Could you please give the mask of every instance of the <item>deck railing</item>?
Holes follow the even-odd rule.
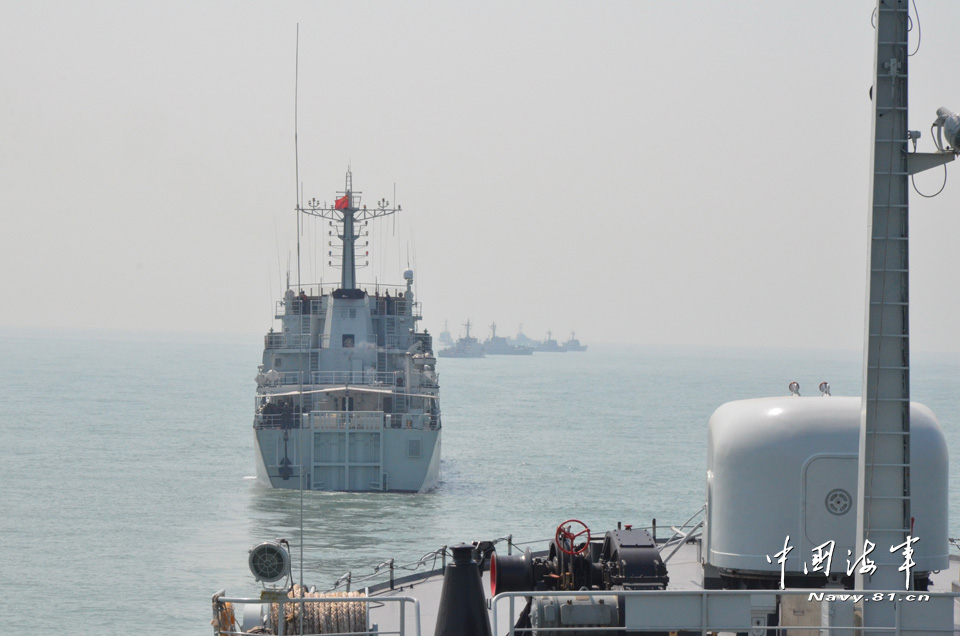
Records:
[[[304,384],[321,385],[354,385],[396,387],[400,372],[378,372],[371,370],[365,371],[315,371],[304,377]],[[301,372],[297,371],[278,372],[276,380],[270,381],[265,376],[262,380],[262,386],[284,386],[299,385],[301,380]]]
[[[395,634],[399,636],[421,636],[420,604],[417,599],[406,596],[380,597],[322,597],[290,598],[282,596],[266,601],[260,598],[227,597],[222,589],[213,596],[212,601],[214,635],[220,636],[241,636],[266,633],[261,628],[267,626],[273,631],[267,632],[281,636],[285,634],[323,635],[358,636],[381,636]],[[363,616],[369,617],[369,606],[396,606],[399,629],[392,631],[381,630],[371,631],[371,622],[368,617],[361,631],[352,628],[346,631],[301,631],[296,623],[298,618],[312,615],[311,604],[363,604]],[[260,606],[260,617],[266,605],[268,620],[250,621],[258,624],[247,624],[247,606]],[[293,608],[294,629],[289,631],[285,621],[275,620],[270,605],[277,605],[276,616],[286,616],[288,609]],[[408,616],[408,609],[412,611],[412,615]]]
[[[286,303],[282,300],[276,302],[275,318],[280,319],[288,314],[297,315],[305,315],[310,314],[315,315],[319,315],[323,314],[322,300],[319,298],[309,298],[306,302],[298,298],[294,298],[289,307],[290,311],[288,313]]]
[[[279,372],[278,384],[286,386],[291,385],[299,385],[301,380],[302,375],[301,372],[295,371],[289,371],[285,372]]]
[[[573,625],[540,626],[539,630],[560,634],[573,631],[584,634],[595,633],[681,632],[705,634],[728,633],[799,636],[859,636],[866,634],[919,635],[954,634],[954,607],[960,593],[826,589],[799,590],[664,590],[650,591],[628,590],[517,592],[500,593],[492,599],[492,624],[495,634],[529,635],[534,629],[515,627],[517,617],[498,610],[501,603],[513,600],[518,607],[525,607],[525,597],[556,598],[558,607],[569,599],[579,602],[594,598],[600,604],[612,597],[619,597],[619,615],[623,617],[624,626],[590,627]],[[882,627],[854,625],[854,597],[861,593],[868,603],[894,603],[894,624]],[[789,620],[806,624],[766,625],[766,616],[792,598],[791,606],[808,601],[813,621]]]
[[[308,333],[298,334],[300,333],[268,333],[265,337],[265,349],[310,349],[312,336]]]
[[[773,635],[860,636],[864,634],[919,635],[954,634],[954,606],[960,595],[955,593],[831,590],[755,590],[647,591],[625,590],[530,592],[501,593],[491,600],[492,632],[511,636],[532,633],[533,628],[515,628],[516,618],[500,611],[502,602],[518,601],[515,606],[525,607],[525,597],[557,599],[559,607],[567,598],[581,603],[592,598],[600,602],[616,597],[624,625],[596,627],[563,621],[564,614],[560,612],[555,625],[540,625],[539,631],[560,634],[571,632],[582,634],[598,633],[677,632],[706,634],[737,633]],[[319,603],[363,603],[364,607],[396,605],[398,629],[371,631],[372,623],[369,616],[363,629],[322,633],[356,636],[421,634],[420,605],[417,599],[407,596],[290,598],[279,595],[273,599],[226,597],[221,590],[212,599],[214,633],[218,636],[241,636],[262,628],[265,622],[277,634],[301,633],[298,628],[293,630],[271,616],[286,616],[289,606],[299,606],[292,613],[295,617],[311,615],[309,605]],[[856,625],[852,596],[862,593],[868,602],[894,603],[893,624],[881,627]],[[766,625],[766,615],[795,597],[812,604],[812,620],[788,621],[795,624]],[[261,608],[254,625],[242,623],[250,614],[244,608],[257,605]],[[269,610],[270,601],[279,606],[276,614]],[[410,605],[413,613],[408,618],[407,609]]]
[[[288,429],[301,428],[302,422],[301,414],[298,412],[289,412],[285,413],[273,413],[269,414],[257,413],[255,420],[255,428],[260,429]]]
[[[381,430],[384,425],[384,413],[379,411],[353,411],[349,412],[335,411],[313,411],[304,420],[304,426],[317,430]]]
[[[393,387],[396,383],[399,372],[377,372],[368,370],[366,371],[315,371],[311,373],[310,378],[311,384],[329,385],[340,384],[365,385],[383,385]]]
[[[401,429],[436,430],[440,424],[439,416],[427,413],[423,414],[389,413],[385,414],[381,411],[311,411],[302,418],[299,412],[269,414],[257,413],[255,421],[255,429],[307,429],[331,431],[336,430],[379,430],[384,428]]]

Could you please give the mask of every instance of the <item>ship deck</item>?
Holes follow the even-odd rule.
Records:
[[[419,605],[419,631],[412,611],[407,611],[403,633],[430,636],[434,634],[439,609],[443,580],[443,569],[438,569],[395,580],[392,590],[388,582],[368,588],[367,593],[371,598],[406,597],[417,599]],[[703,569],[700,563],[700,541],[697,539],[684,544],[669,560],[667,564],[670,579],[668,587],[668,592],[703,592]],[[960,594],[960,556],[951,555],[948,569],[933,573],[930,593],[947,593]],[[396,607],[392,605],[377,606],[370,603],[370,625],[376,624],[380,633],[400,633],[401,627]],[[493,624],[493,611],[491,607],[489,572],[482,572],[482,582],[494,635],[510,633],[509,602],[502,602],[498,608],[497,625]],[[953,634],[960,634],[960,598],[954,597],[953,602]],[[812,592],[841,593],[845,590],[807,590],[801,594],[804,599]],[[524,603],[522,597],[514,603],[517,615],[522,610]],[[791,632],[817,634],[817,630]],[[751,594],[763,593],[772,594],[776,593],[750,590]],[[836,632],[851,634],[850,629]],[[658,592],[645,592],[645,594],[658,594]]]

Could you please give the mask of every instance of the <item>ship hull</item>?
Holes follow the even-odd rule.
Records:
[[[308,490],[350,492],[397,492],[422,493],[434,490],[440,481],[441,429],[394,428],[385,427],[377,430],[356,430],[346,429],[330,430],[306,428],[282,430],[278,429],[254,429],[254,438],[257,478],[263,485],[274,488],[299,489],[301,485]]]
[[[531,350],[515,351],[489,351],[485,353],[488,355],[532,355],[534,350],[530,349]]]

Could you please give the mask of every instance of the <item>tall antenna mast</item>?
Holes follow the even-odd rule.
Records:
[[[295,133],[294,137],[295,145],[296,198],[297,204],[296,209],[297,215],[297,287],[299,292],[301,284],[301,244],[300,219],[301,215],[300,211],[301,205],[299,170],[298,135],[298,75],[299,53],[299,23],[297,23],[296,34],[295,76]]]
[[[297,290],[302,293],[301,280],[301,237],[300,226],[301,214],[300,210],[301,192],[299,173],[298,128],[298,84],[299,50],[299,23],[297,23],[296,32],[295,77],[295,132],[294,136],[295,148],[296,193],[297,239]],[[304,472],[301,461],[301,466],[298,472],[299,481],[300,531],[299,549],[300,553],[299,564],[299,576],[301,589],[303,589],[304,573],[304,560],[303,556],[304,544],[303,518],[304,514]],[[298,321],[300,336],[298,340],[298,367],[302,368],[303,348],[303,305],[299,310],[301,315]],[[299,403],[300,413],[303,413],[303,373],[299,372]],[[301,610],[299,632],[303,634],[303,613]]]
[[[348,167],[346,174],[345,189],[336,200],[333,206],[322,204],[315,198],[310,200],[305,207],[297,206],[300,212],[327,219],[338,225],[337,236],[342,241],[341,268],[341,290],[357,290],[356,271],[358,265],[356,261],[356,242],[362,235],[356,223],[362,221],[364,226],[370,219],[393,214],[402,210],[401,206],[391,207],[391,202],[385,199],[378,201],[375,209],[368,209],[365,205],[361,205],[361,193],[353,190],[351,169]]]

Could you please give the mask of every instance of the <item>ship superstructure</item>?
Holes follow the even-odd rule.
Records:
[[[497,326],[495,322],[490,324],[491,332],[491,337],[483,343],[483,350],[488,355],[532,355],[534,348],[529,346],[515,345],[509,343],[507,338],[501,336],[497,336],[496,329]]]
[[[466,329],[466,335],[458,339],[456,343],[439,351],[439,357],[466,358],[481,358],[485,357],[484,348],[477,338],[470,335],[471,322],[469,320],[463,325]]]
[[[340,257],[341,279],[339,287],[316,284],[289,286],[274,315],[281,325],[265,336],[263,359],[258,373],[254,427],[258,479],[271,487],[340,491],[391,491],[422,492],[434,488],[439,478],[441,431],[438,379],[430,334],[416,330],[422,313],[413,291],[413,270],[403,272],[404,285],[375,285],[365,289],[355,283],[358,259],[369,255],[358,251],[358,242],[370,220],[402,211],[381,199],[373,210],[361,205],[360,193],[352,189],[352,174],[348,169],[345,189],[331,207],[313,200],[305,207],[298,206],[298,213],[329,220],[332,235],[341,242],[327,254]]]

